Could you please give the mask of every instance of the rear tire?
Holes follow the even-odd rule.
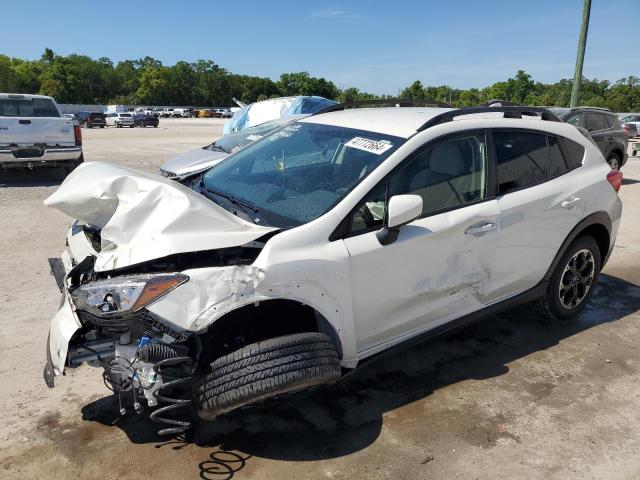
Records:
[[[590,236],[581,236],[572,242],[561,258],[552,275],[546,294],[538,302],[538,306],[544,315],[554,320],[567,320],[577,315],[584,309],[592,294],[601,266],[601,256],[600,249],[595,239]]]
[[[200,417],[205,420],[212,420],[218,416],[241,407],[255,404],[272,397],[316,386],[335,382],[341,375],[340,363],[336,349],[329,337],[320,333],[302,333],[267,340],[248,345],[232,353],[219,358],[210,365],[209,373],[194,383],[193,401]]]
[[[621,167],[621,160],[618,154],[616,153],[611,153],[607,158],[607,162],[608,162],[612,170],[619,170]]]

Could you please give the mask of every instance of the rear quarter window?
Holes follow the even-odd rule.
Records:
[[[573,141],[566,138],[561,138],[566,154],[566,159],[567,165],[570,169],[574,169],[582,166],[584,156],[585,152],[585,148],[581,145]]]

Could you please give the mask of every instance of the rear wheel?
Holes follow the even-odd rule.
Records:
[[[553,272],[546,294],[539,301],[539,305],[543,313],[550,318],[558,320],[567,319],[573,317],[582,311],[588,302],[591,295],[601,267],[601,256],[599,246],[592,236],[583,236],[578,238],[570,245]]]
[[[612,169],[615,170],[619,170],[621,166],[621,160],[618,154],[616,153],[612,153],[608,156],[607,161]]]
[[[285,336],[267,340],[248,345],[232,353],[219,358],[212,363],[207,374],[195,382],[193,400],[200,417],[206,420],[212,420],[217,416],[241,407],[255,404],[268,398],[305,389],[311,387],[335,382],[341,376],[341,368],[336,348],[325,334],[311,332]]]

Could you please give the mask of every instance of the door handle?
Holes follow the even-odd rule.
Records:
[[[574,198],[567,199],[562,202],[561,205],[562,208],[569,210],[575,207],[575,204],[580,201],[580,197],[572,197]]]
[[[31,124],[31,120],[21,119],[20,121],[19,119],[19,124],[25,124],[23,125]]]
[[[470,226],[465,230],[465,234],[471,235],[475,235],[484,234],[494,230],[496,227],[496,223],[488,222],[483,224],[478,224]]]

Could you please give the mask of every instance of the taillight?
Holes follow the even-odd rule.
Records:
[[[623,125],[624,133],[627,137],[630,137],[630,127],[627,125]]]
[[[81,146],[82,144],[82,136],[81,129],[79,125],[74,125],[75,145],[77,146]]]
[[[607,175],[607,180],[611,185],[616,192],[618,192],[620,188],[622,183],[623,175],[621,171],[617,170],[611,170]]]

